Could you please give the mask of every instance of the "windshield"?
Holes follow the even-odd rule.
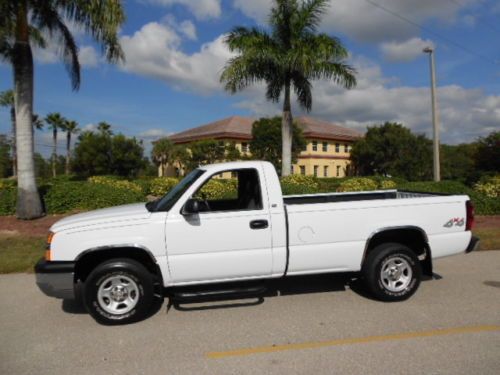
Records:
[[[199,169],[195,169],[187,175],[172,189],[158,201],[154,202],[154,206],[148,207],[149,211],[169,211],[177,201],[192,184],[206,171]]]

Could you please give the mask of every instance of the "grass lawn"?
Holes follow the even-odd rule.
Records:
[[[44,255],[45,249],[45,237],[31,237],[21,236],[17,234],[0,234],[0,274],[18,272],[33,272],[33,267],[38,260]]]
[[[500,228],[479,228],[472,231],[474,235],[480,238],[480,245],[479,250],[500,250]]]

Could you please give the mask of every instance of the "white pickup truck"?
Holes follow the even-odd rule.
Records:
[[[283,196],[279,179],[273,166],[269,162],[249,161],[202,166],[194,170],[162,198],[154,202],[134,204],[98,210],[67,217],[52,225],[48,239],[46,256],[35,267],[38,287],[47,295],[62,298],[74,298],[77,285],[89,313],[99,322],[107,324],[127,323],[146,317],[153,303],[156,287],[172,287],[334,272],[359,272],[371,292],[380,300],[396,301],[408,298],[417,290],[422,274],[432,274],[432,259],[474,250],[479,240],[471,236],[474,209],[466,195],[441,195],[390,190],[365,192]],[[223,199],[207,199],[203,192],[208,182],[230,173],[234,190]]]

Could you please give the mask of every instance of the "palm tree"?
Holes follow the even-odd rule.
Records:
[[[52,173],[53,177],[56,177],[56,173],[57,151],[57,137],[58,129],[62,130],[67,120],[58,113],[51,113],[46,116],[45,121],[49,126],[49,129],[52,130],[53,138],[53,148],[51,160],[52,166]]]
[[[165,168],[169,164],[173,162],[174,150],[175,146],[168,138],[163,138],[155,142],[154,142],[151,156],[153,161],[159,166],[158,173],[159,177],[165,176],[166,172]]]
[[[274,102],[279,102],[282,92],[284,93],[282,123],[282,176],[289,175],[291,168],[292,127],[291,90],[295,92],[299,106],[308,112],[312,109],[312,80],[328,79],[347,88],[353,87],[356,83],[355,70],[344,62],[349,53],[338,39],[317,31],[322,15],[326,9],[328,0],[275,0],[269,19],[270,33],[256,28],[236,27],[230,32],[225,41],[231,51],[237,53],[236,57],[229,60],[224,69],[220,78],[225,85],[225,89],[233,94],[258,81],[264,81],[267,87],[266,98]]]
[[[34,132],[35,128],[37,130],[42,130],[44,126],[43,120],[36,114],[33,114],[32,119],[32,126]]]
[[[0,5],[0,55],[12,64],[14,73],[14,93],[16,117],[16,139],[18,159],[18,194],[16,214],[21,219],[32,219],[44,215],[35,179],[32,120],[33,106],[33,67],[32,44],[45,48],[45,42],[41,33],[47,33],[58,40],[62,59],[66,66],[70,76],[73,90],[77,90],[80,85],[80,66],[78,58],[78,48],[73,36],[66,23],[71,22],[81,27],[101,45],[108,61],[113,62],[124,58],[118,39],[118,31],[125,18],[121,0],[1,0]]]
[[[14,94],[13,90],[7,90],[0,93],[0,106],[5,107],[9,107],[10,109],[11,122],[12,136],[12,166],[13,176],[17,178],[17,159],[16,144],[15,140],[16,136],[16,128],[15,111],[14,98]]]
[[[63,124],[63,129],[66,133],[66,152],[67,150],[66,156],[65,173],[66,175],[70,174],[70,167],[71,145],[71,138],[72,134],[76,134],[81,130],[79,129],[78,128],[78,123],[75,121],[65,121],[64,126]]]
[[[114,133],[111,130],[111,125],[106,122],[102,121],[98,123],[97,130],[103,135],[110,136]]]
[[[33,144],[32,142],[33,150],[33,155],[35,151],[34,146],[35,146],[34,141],[35,129],[38,130],[42,130],[44,126],[43,118],[42,120],[39,116],[40,115],[34,114],[32,116],[32,132]]]

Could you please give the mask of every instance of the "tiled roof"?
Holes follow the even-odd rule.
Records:
[[[227,118],[171,135],[168,138],[175,143],[185,143],[203,139],[230,139],[251,140],[252,126],[255,119],[253,118],[238,116],[233,116]],[[363,134],[352,129],[340,126],[324,121],[305,116],[302,116],[295,119],[301,127],[306,138],[312,138],[336,140],[353,140],[361,138]]]
[[[172,141],[176,143],[184,143],[202,139],[234,139],[251,140],[252,126],[255,119],[246,117],[237,116],[233,116],[194,128],[189,129],[167,137]]]
[[[337,125],[329,122],[305,116],[302,116],[295,119],[302,128],[305,138],[314,138],[340,140],[354,140],[363,137],[363,134],[355,130]]]

